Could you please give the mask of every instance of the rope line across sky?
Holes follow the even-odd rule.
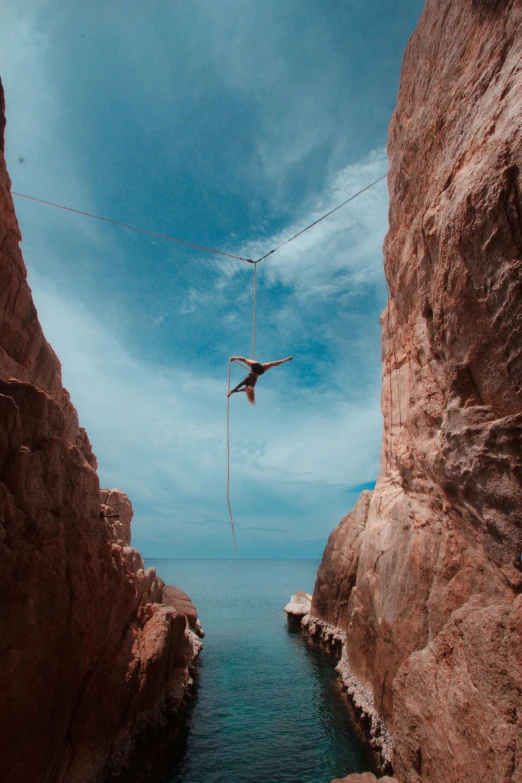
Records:
[[[121,227],[126,228],[183,245],[248,263],[253,265],[253,306],[252,329],[252,360],[255,353],[256,327],[256,273],[258,264],[327,218],[386,178],[388,174],[384,174],[311,223],[256,260],[245,258],[234,254],[208,247],[150,230],[58,204],[49,201],[13,191],[13,195],[104,222]],[[227,398],[227,500],[235,553],[238,554],[233,516],[230,500],[230,396],[228,393]],[[231,359],[228,368],[228,392],[230,393],[230,383]]]
[[[194,243],[176,238],[136,226],[89,213],[24,194],[12,191],[13,195],[60,209],[115,225],[151,235],[169,241],[189,246],[198,249],[255,265],[261,262],[290,242],[296,239],[304,233],[367,191],[386,178],[388,174],[385,174],[369,184],[321,217],[256,260],[249,259]]]

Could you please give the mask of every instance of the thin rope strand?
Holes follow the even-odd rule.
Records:
[[[257,306],[256,295],[256,283],[257,275],[256,270],[258,265],[254,263],[253,293],[253,317],[252,340],[252,358],[254,361],[255,355],[256,329],[256,310]]]
[[[371,183],[336,207],[293,236],[286,240],[275,248],[258,259],[255,263],[259,263],[280,249],[284,246],[298,237],[322,221],[371,188],[387,177],[387,173]]]
[[[149,230],[120,222],[82,211],[57,204],[13,191],[12,194],[20,197],[77,214],[95,219],[121,227],[123,227],[170,241],[199,249],[205,251],[254,264],[251,259],[241,257],[228,253],[203,246]]]
[[[237,556],[238,555],[233,517],[230,501],[230,396],[227,396],[227,417],[226,421],[227,437],[227,501],[230,518],[234,547]],[[228,367],[228,392],[230,392],[231,359],[229,360]]]
[[[216,254],[256,265],[257,264],[276,252],[284,246],[297,238],[307,231],[386,178],[388,174],[385,174],[368,185],[350,197],[341,204],[336,207],[293,236],[286,240],[276,247],[261,257],[256,261],[193,243],[129,224],[113,220],[41,199],[17,192],[12,191],[12,195],[20,197],[94,219],[114,225],[127,228],[133,230],[173,242]]]

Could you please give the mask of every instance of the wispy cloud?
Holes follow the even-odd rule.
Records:
[[[143,15],[137,3],[120,40],[120,17],[107,5],[101,27],[97,16],[57,10],[54,2],[0,8],[6,42],[0,61],[7,90],[9,156],[16,189],[90,211],[164,230],[175,223],[181,237],[205,241],[210,223],[218,227],[209,243],[255,258],[279,244],[385,172],[388,164],[381,140],[346,158],[345,127],[335,121],[337,103],[346,83],[334,71],[345,43],[322,74],[306,68],[310,46],[329,64],[331,35],[308,26],[294,43],[294,15],[286,6],[249,4],[252,14],[242,14],[239,0],[218,4],[207,1],[185,7],[162,3]],[[225,432],[227,357],[251,350],[252,268],[243,263],[210,258],[51,209],[17,202],[30,278],[43,329],[62,361],[64,379],[99,458],[101,482],[127,491],[135,505],[134,540],[149,555],[229,555],[230,537],[225,499],[226,455]],[[350,506],[359,488],[377,477],[381,432],[379,312],[384,302],[381,247],[387,224],[387,189],[384,181],[267,259],[258,269],[258,356],[262,361],[294,355],[294,362],[273,370],[258,384],[256,409],[240,394],[231,399],[232,492],[241,554],[318,554],[329,531]],[[71,25],[80,42],[98,36],[83,55],[93,66],[93,93],[77,86],[81,62],[74,73],[64,73],[59,55]],[[286,48],[259,31],[272,29],[275,14]],[[177,35],[178,49],[164,33],[165,25]],[[233,367],[234,385],[244,370]]]
[[[207,306],[211,300],[212,296],[211,292],[198,290],[194,288],[189,288],[185,302],[181,305],[181,313],[186,315],[194,312],[198,308]]]
[[[346,290],[348,280],[352,278],[354,283],[360,284],[381,282],[382,276],[382,238],[387,226],[387,188],[385,180],[351,203],[300,236],[298,241],[291,242],[263,262],[269,279],[272,283],[281,282],[304,294],[314,292],[314,287],[324,285],[328,295],[337,290]],[[327,186],[319,201],[309,213],[301,216],[299,222],[287,226],[276,235],[266,239],[262,244],[250,242],[241,247],[241,252],[256,258],[299,232],[388,171],[385,149],[374,151],[358,163],[346,166]]]

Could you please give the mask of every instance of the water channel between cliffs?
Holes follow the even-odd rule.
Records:
[[[200,661],[196,693],[184,724],[176,739],[141,755],[126,783],[279,783],[328,783],[332,778],[370,769],[371,763],[354,734],[346,706],[337,684],[333,658],[314,646],[308,645],[299,632],[288,628],[283,608],[297,588],[312,592],[318,561],[148,560],[145,565],[154,567],[165,582],[179,586],[189,594],[197,607],[206,635]]]

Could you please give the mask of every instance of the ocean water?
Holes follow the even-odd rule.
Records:
[[[146,565],[155,567],[165,582],[179,586],[189,594],[196,606],[206,635],[200,659],[195,696],[179,734],[142,755],[133,772],[132,781],[138,783],[328,783],[333,778],[370,769],[371,763],[354,735],[348,713],[336,680],[333,657],[305,641],[299,631],[289,628],[283,608],[296,590],[312,593],[318,561],[216,560],[147,560]]]

